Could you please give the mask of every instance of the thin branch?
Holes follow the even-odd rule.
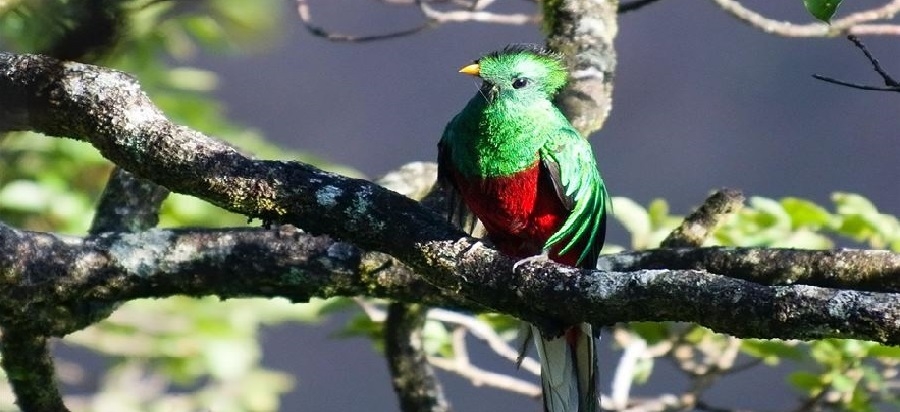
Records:
[[[416,2],[425,16],[432,21],[440,23],[455,22],[484,22],[496,24],[515,25],[522,25],[530,23],[535,23],[539,20],[537,16],[530,14],[521,14],[517,13],[503,14],[484,11],[479,8],[472,10],[462,10],[440,11],[429,6],[427,2],[421,0]]]
[[[880,7],[851,14],[842,18],[833,20],[829,25],[822,23],[798,24],[771,19],[747,8],[738,1],[734,0],[711,0],[720,8],[740,20],[767,33],[788,37],[832,37],[844,34],[895,34],[900,30],[900,26],[894,25],[878,25],[879,30],[874,30],[877,26],[865,24],[875,21],[892,19],[900,10],[900,0],[893,0]]]
[[[656,269],[703,270],[768,285],[787,285],[802,284],[845,289],[900,293],[900,255],[887,250],[811,250],[760,248],[705,247],[700,248],[659,249],[600,256],[597,267],[602,270],[629,271],[640,269]]]
[[[438,321],[456,324],[465,327],[472,336],[488,344],[489,348],[498,355],[512,363],[517,363],[519,359],[519,352],[511,346],[503,339],[490,327],[486,324],[468,315],[442,309],[432,309],[429,313],[428,317]],[[535,359],[525,356],[519,366],[523,369],[535,375],[540,376],[540,365]]]
[[[624,350],[614,372],[611,387],[610,401],[613,409],[620,410],[626,407],[631,396],[631,387],[636,375],[636,369],[638,362],[647,356],[647,342],[639,336],[629,333],[627,342],[624,346]],[[616,330],[616,341],[621,343],[624,339],[619,335],[625,334],[619,329]]]
[[[729,189],[722,189],[709,196],[700,207],[684,219],[680,226],[673,231],[666,239],[661,242],[661,247],[666,248],[691,247],[700,247],[725,217],[739,210],[743,203],[744,197],[740,191]]]
[[[900,92],[900,84],[884,70],[877,59],[870,53],[865,45],[855,35],[848,35],[847,38],[853,43],[855,47],[862,51],[873,67],[873,70],[881,76],[885,86],[868,86],[839,80],[814,73],[813,77],[826,82],[862,90],[889,91]]]
[[[405,412],[445,412],[451,410],[438,380],[428,362],[423,347],[422,327],[426,318],[427,308],[417,304],[391,303],[388,307],[388,312],[385,328],[385,350],[394,389],[399,398],[401,410]]]
[[[364,36],[343,34],[335,33],[313,23],[311,17],[307,0],[297,0],[297,12],[301,22],[310,34],[332,41],[341,42],[355,42],[359,43],[391,39],[409,36],[437,27],[440,23],[433,20],[427,20],[419,25],[411,28],[382,34]]]
[[[644,7],[659,1],[660,0],[633,0],[626,2],[620,2],[618,9],[618,14],[622,14],[638,10]]]
[[[531,398],[538,398],[541,394],[541,390],[539,386],[523,380],[504,374],[487,371],[467,362],[463,363],[451,359],[436,357],[430,357],[429,362],[435,367],[440,369],[460,376],[471,382],[475,386],[484,386],[498,389],[527,396]]]

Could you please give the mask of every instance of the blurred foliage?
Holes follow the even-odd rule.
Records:
[[[779,200],[753,196],[744,208],[728,218],[707,241],[707,245],[812,249],[827,249],[839,246],[849,246],[900,251],[900,222],[895,216],[880,213],[870,201],[857,194],[839,192],[832,195],[832,210],[805,199],[787,197]],[[762,364],[772,366],[790,360],[797,368],[786,379],[803,397],[801,402],[851,411],[875,411],[886,405],[900,406],[900,349],[865,341],[829,339],[811,342],[746,339],[739,345],[746,365]],[[673,358],[682,370],[695,376],[712,373],[722,376],[746,369],[731,365],[723,371],[705,370],[700,373],[678,360],[677,342],[690,341],[690,351],[699,359],[709,359],[714,366],[717,354],[722,354],[729,343],[724,336],[698,326],[664,323],[640,323],[626,326],[630,332],[644,339],[648,345],[675,344],[672,349],[658,355]],[[614,198],[615,217],[631,233],[633,249],[655,248],[680,223],[683,217],[670,215],[666,201],[660,199],[654,200],[645,208],[629,199]],[[647,377],[635,375],[634,381],[641,383]]]
[[[80,388],[96,380],[96,392],[88,396],[71,396],[66,399],[79,411],[278,411],[280,395],[292,387],[292,377],[262,367],[258,331],[265,324],[322,321],[326,307],[341,306],[332,301],[293,305],[281,300],[246,299],[221,302],[215,299],[175,298],[124,303],[109,319],[64,339],[61,344],[85,347],[106,357],[106,371],[86,370],[62,359],[69,372],[60,371],[62,381]],[[222,139],[260,158],[299,160],[347,175],[360,176],[355,170],[326,163],[312,155],[285,150],[268,143],[259,133],[226,120],[222,105],[209,95],[219,83],[216,73],[188,65],[201,52],[240,54],[267,47],[280,35],[282,1],[207,0],[186,2],[146,0],[106,1],[43,0],[39,1],[0,1],[0,49],[31,53],[49,51],[78,24],[89,4],[123,8],[112,14],[127,18],[103,54],[86,54],[84,61],[116,68],[134,75],[151,98],[172,120]],[[52,139],[33,133],[12,133],[0,136],[0,215],[5,223],[30,230],[84,234],[90,226],[94,207],[113,166],[91,146],[74,140]],[[233,214],[192,197],[172,193],[162,206],[160,227],[231,227],[247,225],[246,217]],[[14,410],[13,399],[0,369],[0,411]]]
[[[73,409],[88,411],[277,411],[281,394],[292,387],[290,376],[261,367],[260,327],[285,322],[317,322],[336,311],[357,307],[347,298],[293,305],[283,300],[244,299],[221,302],[217,298],[194,299],[178,297],[162,300],[141,300],[124,303],[109,319],[66,338],[61,343],[86,348],[105,357],[108,367],[103,371],[88,370],[61,360],[60,379],[71,385],[84,385],[84,380],[97,380],[95,393],[67,397]],[[112,38],[85,54],[87,60],[126,71],[137,77],[154,102],[174,121],[218,137],[260,157],[300,160],[347,175],[360,176],[354,170],[327,164],[311,155],[283,150],[266,142],[258,133],[230,122],[223,114],[223,107],[209,95],[219,81],[214,72],[187,65],[199,52],[242,53],[271,44],[279,35],[281,1],[200,0],[188,2],[140,0],[78,2],[73,0],[0,0],[0,48],[22,52],[50,51],[82,24],[85,3],[117,8],[108,15],[123,17]],[[50,139],[31,133],[13,133],[0,137],[0,216],[6,223],[26,229],[81,234],[90,226],[94,206],[112,166],[88,145],[70,140]],[[896,217],[882,214],[864,197],[847,193],[834,193],[830,209],[800,198],[769,199],[755,196],[744,209],[729,218],[707,243],[711,245],[782,247],[820,249],[848,243],[900,251],[900,225]],[[875,410],[874,402],[900,404],[896,393],[900,349],[854,340],[827,340],[808,342],[746,339],[737,343],[745,363],[773,365],[788,361],[798,365],[787,380],[804,400],[854,411]],[[693,325],[648,322],[628,325],[620,331],[659,351],[639,362],[632,379],[639,384],[651,379],[655,357],[672,357],[685,372],[698,376],[717,369],[703,369],[704,361],[728,352],[736,340]],[[654,200],[645,207],[627,198],[614,198],[615,216],[631,235],[630,249],[655,248],[683,218],[672,214],[665,200]],[[247,220],[191,197],[172,194],[162,207],[160,226],[245,226]],[[336,336],[364,336],[381,346],[384,302],[357,300],[363,309]],[[454,357],[452,326],[430,319],[423,330],[425,349],[431,356]],[[517,320],[505,315],[481,314],[473,316],[493,329],[501,339],[515,340],[520,328]],[[828,20],[839,2],[804,2],[817,18]],[[0,411],[15,410],[6,380],[0,378]],[[744,370],[724,362],[716,373]],[[624,249],[609,244],[605,253]]]

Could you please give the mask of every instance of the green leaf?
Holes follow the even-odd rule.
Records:
[[[614,197],[612,201],[615,212],[613,215],[625,228],[632,236],[635,239],[645,236],[650,232],[651,226],[650,218],[646,209],[642,206],[629,198],[621,197]]]
[[[855,389],[856,385],[856,381],[852,378],[844,374],[836,372],[829,375],[831,379],[831,385],[834,390],[841,392],[851,392]]]
[[[804,5],[808,11],[817,19],[827,23],[829,23],[841,2],[841,0],[804,0]]]
[[[52,199],[51,193],[45,188],[32,181],[19,180],[11,182],[0,190],[0,207],[21,211],[39,212],[45,210],[49,205]]]
[[[874,204],[863,196],[853,193],[837,192],[832,195],[832,199],[836,205],[837,213],[845,215],[865,215],[878,213],[878,211]]]
[[[794,227],[809,227],[818,228],[826,226],[831,222],[832,217],[827,210],[807,200],[794,197],[787,197],[780,200],[784,210],[790,215]]]
[[[803,353],[794,343],[779,340],[746,339],[742,341],[742,350],[749,355],[755,357],[763,359],[765,363],[772,365],[777,364],[780,359],[784,358],[798,360],[803,358]]]
[[[653,367],[655,363],[655,359],[651,357],[642,357],[637,360],[634,371],[633,380],[635,383],[642,384],[646,383],[651,375],[652,375]]]
[[[900,359],[900,347],[892,346],[876,345],[868,348],[867,356],[877,357],[894,358]]]
[[[628,325],[633,331],[646,340],[648,344],[653,344],[668,338],[670,334],[669,331],[669,324],[664,322],[633,322]]]
[[[423,348],[426,354],[432,355],[439,354],[448,358],[453,356],[453,351],[451,335],[444,324],[435,320],[426,320],[422,330]]]
[[[802,371],[798,371],[790,374],[787,379],[793,386],[808,394],[815,394],[822,390],[825,385],[822,376],[808,372]]]

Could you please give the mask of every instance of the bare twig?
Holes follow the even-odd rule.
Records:
[[[429,6],[434,1],[416,0],[381,0],[382,2],[397,5],[416,5],[424,18],[423,22],[412,28],[374,35],[354,35],[335,33],[313,23],[309,6],[307,0],[297,0],[297,12],[300,20],[309,33],[315,36],[338,42],[353,42],[360,43],[398,38],[413,35],[439,26],[446,23],[471,21],[501,24],[518,25],[537,22],[539,18],[535,15],[523,14],[505,14],[488,12],[483,10],[491,1],[455,1],[451,2],[460,9],[441,11]]]
[[[661,247],[666,248],[689,247],[700,247],[706,239],[716,228],[724,218],[740,209],[745,198],[740,191],[729,189],[722,189],[709,196],[702,205],[684,219],[680,226],[673,231],[666,239],[661,242]]]
[[[719,7],[736,18],[767,33],[788,37],[831,37],[843,34],[872,35],[889,35],[898,34],[900,26],[882,24],[874,25],[866,23],[882,20],[892,19],[900,10],[900,0],[893,0],[880,7],[851,14],[842,18],[833,20],[829,26],[823,23],[797,24],[771,19],[747,8],[736,0],[711,0]]]
[[[520,25],[538,22],[538,16],[531,14],[520,14],[516,13],[504,14],[489,12],[483,10],[479,8],[474,10],[462,10],[440,11],[431,7],[426,1],[417,1],[421,11],[430,20],[441,23],[454,22],[465,22],[469,21],[493,23],[493,24]]]
[[[469,380],[474,386],[486,386],[521,394],[537,399],[541,393],[540,387],[532,383],[507,375],[488,371],[478,367],[470,362],[464,341],[466,332],[465,328],[460,327],[454,330],[453,335],[454,358],[450,359],[439,357],[429,357],[429,362],[435,367],[461,376]]]
[[[432,309],[428,315],[429,318],[443,322],[456,324],[466,328],[469,333],[474,337],[484,342],[498,355],[514,363],[518,360],[519,353],[503,339],[491,328],[483,322],[471,316],[442,309]],[[522,361],[520,367],[535,375],[540,375],[540,364],[534,359],[526,356]]]
[[[879,74],[883,80],[885,86],[869,86],[843,81],[817,74],[812,75],[815,78],[830,83],[863,90],[887,91],[900,92],[900,84],[882,68],[879,61],[871,54],[863,43],[855,35],[848,35],[847,38],[853,43],[855,47],[862,51],[872,65],[874,70]]]
[[[632,333],[626,332],[620,328],[615,331],[617,341],[620,342],[626,341],[623,353],[614,372],[611,387],[610,401],[613,410],[621,410],[626,408],[631,397],[631,386],[635,379],[636,371],[639,361],[647,356],[647,343],[643,338]]]
[[[305,0],[297,0],[297,12],[301,22],[310,34],[332,41],[341,42],[356,42],[360,43],[398,38],[408,36],[434,28],[439,25],[439,21],[427,20],[417,26],[407,29],[376,35],[352,35],[335,33],[321,27],[312,23],[308,2]]]
[[[620,2],[618,9],[618,14],[623,14],[629,12],[638,10],[642,8],[660,0],[633,0],[626,2]]]

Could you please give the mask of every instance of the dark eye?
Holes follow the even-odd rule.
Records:
[[[528,79],[524,78],[517,78],[513,81],[512,85],[514,89],[520,89],[528,85],[529,81]]]

